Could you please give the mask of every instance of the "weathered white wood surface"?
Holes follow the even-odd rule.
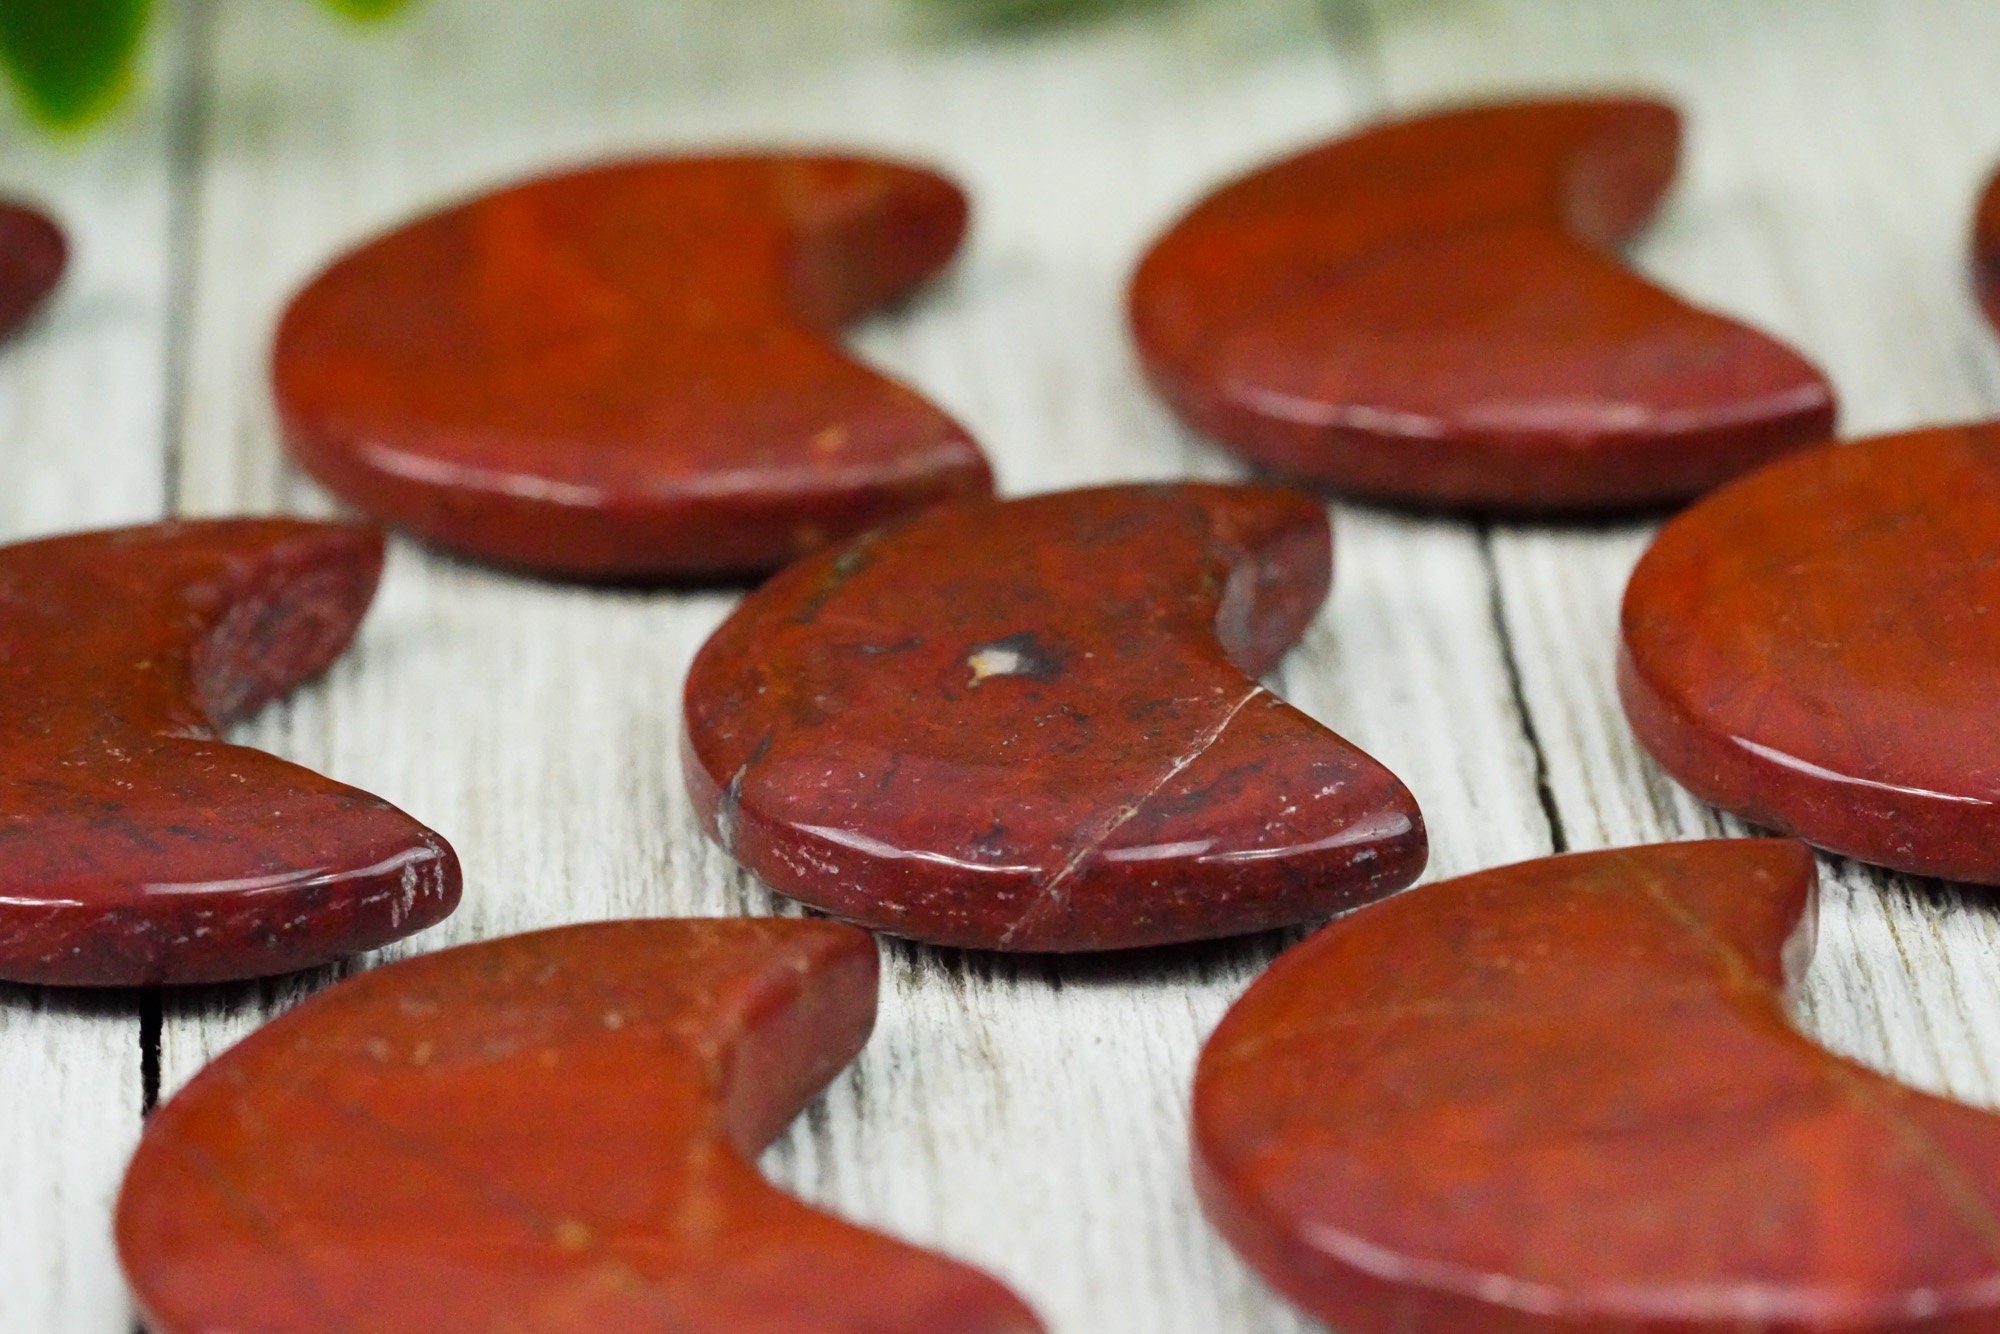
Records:
[[[1638,83],[1670,90],[1695,118],[1685,186],[1638,259],[1686,292],[1794,338],[1835,373],[1856,431],[2000,410],[2000,363],[1963,290],[1963,235],[1973,184],[2000,144],[2000,16],[1980,0],[1220,0],[999,43],[912,21],[909,0],[430,0],[394,29],[347,37],[302,3],[190,0],[152,76],[153,92],[106,136],[71,150],[0,138],[0,179],[48,196],[77,231],[84,261],[51,317],[0,357],[0,537],[148,516],[327,507],[279,461],[263,374],[269,327],[285,294],[333,250],[422,207],[528,169],[637,149],[736,143],[850,144],[938,161],[975,194],[977,234],[952,278],[859,334],[862,350],[957,413],[987,444],[1010,491],[1234,469],[1176,428],[1137,382],[1120,323],[1122,281],[1146,239],[1205,187],[1263,156],[1383,112],[1496,89]],[[1037,1304],[1059,1332],[1304,1330],[1205,1230],[1184,1172],[1186,1082],[1202,1035],[1281,942],[1267,939],[1101,960],[1017,961],[890,945],[878,1035],[866,1054],[768,1156],[773,1177],[830,1207],[992,1267]],[[729,597],[573,589],[497,575],[401,545],[358,646],[325,680],[269,712],[242,737],[390,797],[452,838],[469,872],[465,907],[406,951],[565,921],[616,916],[788,912],[700,839],[681,792],[675,743],[681,671]],[[1616,598],[1645,529],[1483,529],[1342,507],[1336,598],[1277,676],[1282,693],[1381,756],[1411,784],[1431,821],[1435,878],[1546,852],[1704,834],[1719,826],[1637,756],[1614,704],[1609,669]],[[0,993],[0,1331],[123,1331],[130,1319],[108,1248],[109,1194],[138,1126],[144,1061],[169,1095],[209,1057],[332,974],[168,995],[151,1023],[143,998]],[[2000,1102],[2000,962],[1990,897],[1835,866],[1803,1018],[1832,1044],[1930,1086]]]
[[[2000,154],[2000,88],[1988,75],[2000,53],[2000,8],[1944,1],[1776,0],[1750,8],[1722,0],[1654,6],[1518,0],[1428,6],[1371,0],[1369,41],[1377,87],[1391,106],[1483,96],[1500,89],[1573,86],[1611,79],[1668,93],[1692,120],[1687,164],[1678,196],[1635,258],[1680,291],[1781,334],[1822,363],[1843,393],[1843,434],[1872,434],[1936,422],[2000,415],[2000,347],[1975,310],[1967,280],[1967,238],[1975,193]],[[1933,1090],[2000,1104],[2000,919],[1993,891],[1942,886],[1825,858],[1820,953],[1800,1002],[1801,1020],[1831,1046]],[[1618,596],[1649,532],[1644,526],[1569,533],[1508,526],[1493,538],[1506,619],[1568,846],[1586,848],[1741,831],[1678,790],[1638,753],[1610,690]]]
[[[128,117],[83,149],[65,148],[9,131],[0,143],[0,191],[38,201],[67,223],[75,253],[67,282],[49,308],[19,339],[0,350],[0,542],[69,529],[148,520],[160,515],[166,488],[164,445],[175,401],[167,353],[177,270],[173,241],[180,203],[173,169],[183,37],[179,26],[165,33],[154,87]],[[0,1331],[109,1331],[130,1323],[107,1228],[112,1196],[137,1133],[142,1103],[141,1000],[130,994],[74,994],[0,985]]]

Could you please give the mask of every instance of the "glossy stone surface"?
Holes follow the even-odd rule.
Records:
[[[798,564],[752,594],[699,652],[686,685],[686,771],[694,803],[713,837],[776,890],[868,927],[945,945],[1028,951],[1108,950],[1227,935],[1316,919],[1402,889],[1422,871],[1428,848],[1415,800],[1386,768],[1257,684],[1309,623],[1330,586],[1330,538],[1324,508],[1308,497],[1275,488],[1175,485],[1114,487],[942,508]]]
[[[382,537],[371,529],[282,518],[170,523],[60,537],[0,548],[0,979],[91,986],[215,981],[290,971],[384,944],[443,919],[459,899],[459,864],[444,840],[385,802],[276,757],[220,740],[221,729],[325,669],[343,651],[370,602],[382,567]]]
[[[834,339],[842,325],[909,292],[950,260],[966,227],[967,201],[951,183],[927,171],[865,159],[777,156],[643,160],[530,181],[420,219],[334,262],[292,302],[277,333],[273,380],[288,447],[301,465],[348,501],[433,543],[495,562],[564,576],[658,578],[733,575],[774,569],[819,546],[936,501],[991,492],[989,465],[963,430],[935,407],[850,357]]]
[[[1907,1089],[1817,1046],[1789,1024],[1786,995],[1812,954],[1814,867],[1805,847],[1786,840],[1743,840],[1636,848],[1535,861],[1425,887],[1331,925],[1286,955],[1230,1011],[1202,1054],[1193,1097],[1194,1162],[1208,1216],[1253,1266],[1296,1303],[1347,1334],[1609,1334],[1771,1331],[1988,1331],[2000,1326],[2000,1117]]]
[[[1972,242],[1973,275],[1976,293],[1989,321],[2000,329],[2000,172],[1988,181],[1980,198],[1975,215]]]
[[[125,1270],[153,1334],[492,1331],[531,1334],[1028,1334],[1041,1326],[1019,1299],[978,1271],[816,1211],[768,1185],[754,1158],[864,1046],[874,1020],[878,958],[867,934],[826,922],[675,920],[573,926],[444,951],[363,974],[312,998],[225,1054],[151,1117],[118,1201],[117,1238]]]
[[[0,201],[0,341],[12,335],[34,314],[59,281],[67,262],[67,244],[62,232],[50,218],[26,206]]]
[[[1755,823],[1867,861],[1945,878],[2000,884],[2000,426],[1981,425],[1880,438],[1801,453],[1719,491],[1666,526],[1634,571],[1624,601],[1620,689],[1627,715],[1640,740],[1668,772],[1697,795]]]
[[[1613,252],[1652,215],[1676,170],[1680,121],[1671,107],[1649,101],[1610,99],[1481,105],[1374,127],[1259,170],[1209,196],[1159,240],[1133,279],[1129,316],[1150,379],[1190,425],[1265,467],[1347,492],[1422,505],[1507,511],[1579,511],[1683,500],[1792,447],[1826,439],[1834,421],[1833,391],[1817,369],[1765,335],[1692,307],[1621,265]]]

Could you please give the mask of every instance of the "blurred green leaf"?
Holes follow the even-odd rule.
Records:
[[[137,51],[152,8],[152,0],[0,0],[0,63],[32,116],[56,128],[72,128],[88,124],[115,104],[129,85]],[[385,18],[407,6],[410,0],[321,0],[327,9],[364,22]]]
[[[84,124],[112,106],[127,86],[134,57],[149,14],[151,0],[0,0],[0,59],[31,113],[49,124],[65,128]]]
[[[1082,20],[1127,10],[1164,7],[1175,0],[922,0],[924,7],[970,27],[1000,31],[1032,28],[1040,25]]]
[[[366,21],[384,18],[406,6],[410,0],[321,0],[328,8],[353,18]]]

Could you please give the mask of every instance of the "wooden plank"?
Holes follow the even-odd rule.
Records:
[[[171,241],[177,227],[175,128],[184,92],[181,28],[164,30],[143,97],[85,143],[56,142],[16,120],[0,137],[0,193],[36,200],[62,221],[72,241],[72,268],[49,309],[0,352],[0,541],[9,542],[66,530],[148,521],[162,512],[165,461],[163,424],[170,409],[169,337],[175,274]],[[87,1334],[129,1330],[131,1316],[112,1253],[109,1219],[115,1189],[142,1120],[141,997],[138,993],[88,994],[0,985],[0,1217],[6,1218],[0,1253],[0,1330]]]
[[[278,462],[262,372],[265,340],[282,296],[337,246],[441,198],[524,169],[631,148],[767,141],[848,144],[936,159],[972,186],[980,220],[966,261],[938,290],[860,332],[859,347],[960,415],[991,448],[1008,489],[1028,491],[1116,478],[1230,474],[1230,464],[1177,429],[1138,382],[1120,323],[1122,284],[1144,241],[1204,187],[1263,155],[1341,125],[1359,105],[1355,74],[1307,0],[1202,5],[995,44],[917,24],[889,0],[598,3],[584,13],[538,0],[431,0],[398,29],[363,43],[332,45],[306,7],[239,0],[219,10],[203,180],[199,271],[179,499],[193,512],[325,504]],[[1279,943],[1262,940],[1098,960],[1003,959],[889,946],[880,1030],[867,1054],[768,1156],[774,1177],[832,1208],[993,1267],[1067,1330],[1300,1330],[1199,1222],[1185,1168],[1185,1091],[1198,1041]],[[379,605],[349,658],[243,736],[395,800],[454,839],[469,869],[466,907],[413,949],[564,921],[625,915],[788,911],[700,838],[682,794],[676,752],[679,678],[729,598],[574,589],[509,578],[398,545]],[[1412,784],[1433,822],[1439,874],[1533,855],[1549,847],[1477,536],[1460,526],[1343,510],[1337,598],[1279,675],[1288,696],[1380,754]],[[160,1061],[169,1091],[224,1045],[325,976],[177,997],[165,1017]]]
[[[2000,410],[2000,358],[1969,300],[1964,253],[1973,192],[2000,153],[2000,94],[1985,56],[2000,42],[2000,14],[1977,0],[1835,6],[1792,0],[1747,7],[1716,0],[1662,6],[1639,0],[1473,0],[1424,8],[1369,0],[1375,65],[1389,101],[1400,108],[1535,87],[1634,86],[1664,90],[1692,114],[1685,182],[1636,260],[1679,291],[1787,337],[1823,363],[1844,393],[1844,430],[1862,435]],[[1799,1004],[1802,1021],[1828,1044],[1925,1087],[1986,1103],[2000,1102],[2000,1007],[1995,1006],[2000,917],[1992,894],[1887,874],[1828,858],[1819,955]],[[1583,848],[1742,830],[1692,801],[1637,752],[1611,685],[1618,597],[1650,530],[1642,525],[1596,531],[1507,525],[1492,538],[1510,634],[1569,845]]]

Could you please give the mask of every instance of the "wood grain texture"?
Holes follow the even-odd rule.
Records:
[[[20,125],[0,131],[0,190],[33,200],[61,219],[72,242],[72,267],[48,305],[0,353],[0,543],[64,530],[150,520],[162,511],[165,425],[172,399],[166,359],[175,273],[171,238],[176,210],[172,164],[185,46],[183,28],[165,25],[147,93],[110,128],[86,144],[46,143]],[[142,1098],[140,1001],[132,994],[66,992],[0,985],[0,1218],[0,1331],[100,1334],[125,1328],[129,1318],[105,1223],[125,1161],[137,1137]]]
[[[265,381],[268,335],[285,296],[332,252],[413,212],[529,169],[641,148],[834,143],[933,160],[966,181],[977,208],[969,252],[941,285],[860,331],[857,348],[967,423],[1010,493],[1137,477],[1234,475],[1224,455],[1182,433],[1141,385],[1121,324],[1123,282],[1146,241],[1202,191],[1262,159],[1382,113],[1496,88],[1642,84],[1681,98],[1693,115],[1687,179],[1636,259],[1678,291],[1794,342],[1834,374],[1855,433],[2000,410],[2000,355],[1976,317],[1961,268],[1972,191],[2000,147],[2000,98],[1989,77],[2000,21],[1981,0],[1694,0],[1209,0],[993,43],[916,21],[906,0],[429,1],[389,28],[348,35],[308,5],[219,0],[186,6],[154,95],[105,136],[70,150],[0,137],[0,178],[54,202],[79,241],[78,271],[43,322],[0,355],[0,519],[10,537],[150,516],[166,501],[189,514],[330,508],[282,463]],[[1185,1165],[1187,1088],[1200,1038],[1282,942],[1263,940],[1056,964],[890,946],[879,1029],[864,1056],[764,1159],[779,1184],[856,1218],[991,1268],[1066,1332],[1308,1330],[1227,1252],[1199,1219]],[[347,658],[237,736],[393,800],[455,842],[468,870],[461,913],[399,953],[577,919],[788,911],[700,837],[683,795],[675,744],[680,676],[732,597],[563,588],[495,574],[396,543],[380,600]],[[1492,529],[1341,506],[1333,600],[1271,681],[1280,694],[1373,753],[1413,787],[1433,831],[1432,879],[1541,854],[1560,841],[1577,848],[1710,834],[1720,826],[1639,755],[1617,710],[1610,671],[1617,598],[1646,526]],[[17,1133],[0,1150],[0,1198],[19,1225],[0,1252],[0,1330],[124,1331],[130,1316],[108,1249],[110,1186],[138,1128],[140,1000],[0,994],[0,1106]],[[1835,865],[1803,1015],[1833,1045],[1931,1088],[2000,1101],[2000,921],[1983,896]],[[334,971],[167,997],[158,1053],[163,1091]]]
[[[977,212],[968,254],[941,286],[861,332],[860,350],[970,426],[1011,493],[1132,477],[1229,474],[1229,464],[1181,434],[1141,386],[1120,325],[1122,284],[1145,239],[1218,175],[1349,117],[1351,74],[1310,7],[1282,0],[1207,7],[993,47],[911,27],[901,3],[623,5],[594,37],[541,0],[471,6],[438,0],[383,42],[327,50],[299,69],[313,19],[292,7],[237,3],[217,13],[182,498],[192,511],[322,502],[276,465],[261,343],[286,293],[331,250],[416,208],[546,161],[705,142],[836,144],[934,162],[969,186]],[[1271,939],[1125,958],[1050,963],[889,946],[879,1032],[854,1068],[766,1159],[781,1184],[851,1216],[992,1269],[1064,1329],[1293,1330],[1300,1322],[1234,1263],[1199,1218],[1185,1168],[1185,1098],[1199,1039],[1280,942]],[[702,838],[682,797],[675,734],[684,666],[729,599],[556,588],[471,568],[399,544],[376,612],[325,686],[271,712],[253,739],[418,812],[463,851],[469,890],[459,915],[414,948],[571,920],[625,915],[792,911],[744,878]],[[1476,540],[1450,525],[1345,513],[1337,519],[1336,596],[1281,673],[1281,691],[1396,769],[1441,829],[1434,867],[1449,874],[1547,847]],[[166,1091],[311,981],[170,998],[161,1056]],[[241,119],[238,107],[283,86],[286,115]],[[1481,738],[1476,752],[1447,743],[1448,731]]]
[[[1682,185],[1636,260],[1679,292],[1782,336],[1826,368],[1841,391],[1845,437],[2000,414],[2000,365],[1964,274],[1964,239],[1977,189],[2000,146],[2000,102],[1980,80],[1978,55],[2000,44],[2000,13],[1930,0],[1906,7],[1785,0],[1760,8],[1754,22],[1722,0],[1649,10],[1577,0],[1466,0],[1424,11],[1389,0],[1367,0],[1362,12],[1383,98],[1399,108],[1508,90],[1622,83],[1664,92],[1684,106],[1691,124]],[[1799,1004],[1802,1022],[1828,1045],[1924,1087],[1986,1105],[2000,1102],[2000,907],[1992,892],[1893,875],[1841,859],[1824,858],[1820,950]],[[1636,749],[1611,683],[1617,610],[1625,579],[1650,535],[1650,524],[1584,530],[1504,526],[1491,537],[1506,618],[1567,846],[1582,849],[1744,830],[1692,800]]]

